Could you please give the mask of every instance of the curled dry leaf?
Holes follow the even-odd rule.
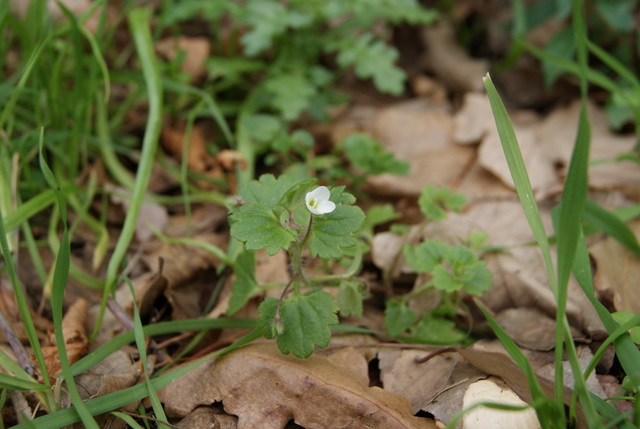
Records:
[[[86,333],[87,312],[89,307],[88,301],[83,298],[79,298],[70,306],[62,321],[62,330],[69,362],[72,364],[85,355],[88,349],[88,339]],[[42,348],[48,373],[55,376],[61,372],[59,355],[54,334],[50,332],[49,337],[50,345]]]
[[[281,429],[291,420],[307,429],[326,428],[329,421],[332,428],[358,428],[365,427],[398,428],[435,428],[433,421],[412,416],[409,404],[402,398],[376,387],[369,387],[366,372],[366,361],[357,351],[342,357],[341,361],[349,360],[351,365],[358,361],[364,370],[344,369],[328,358],[316,355],[304,360],[282,354],[273,343],[248,346],[216,360],[213,364],[193,375],[188,374],[158,393],[168,414],[184,414],[199,405],[222,401],[225,411],[238,416],[238,428]]]

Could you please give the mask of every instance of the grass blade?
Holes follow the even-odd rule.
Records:
[[[150,178],[160,133],[162,118],[162,89],[160,73],[155,57],[153,42],[150,31],[150,9],[134,9],[128,14],[128,19],[145,80],[149,102],[149,112],[144,136],[142,144],[142,149],[129,209],[122,230],[107,268],[106,281],[99,315],[90,338],[94,339],[100,328],[109,294],[113,292],[118,276],[118,271],[134,234],[137,221]]]
[[[100,428],[82,401],[76,384],[70,369],[62,323],[63,315],[64,296],[70,265],[70,247],[69,232],[67,226],[66,202],[55,177],[46,162],[43,155],[44,139],[44,128],[41,128],[39,152],[40,167],[47,182],[54,191],[57,198],[63,226],[63,233],[55,262],[53,278],[53,291],[51,300],[54,331],[60,364],[69,395],[85,428],[96,429]]]

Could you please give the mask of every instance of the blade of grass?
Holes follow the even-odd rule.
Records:
[[[99,314],[90,339],[94,339],[100,328],[109,295],[113,292],[118,276],[118,271],[134,234],[137,220],[149,181],[158,144],[162,118],[162,90],[160,73],[155,58],[155,53],[150,31],[150,9],[134,9],[128,14],[128,19],[145,80],[149,102],[149,114],[142,145],[142,150],[137,172],[130,206],[119,238],[117,242],[107,268],[106,281]]]
[[[64,293],[66,286],[70,264],[70,250],[69,233],[67,226],[66,201],[58,185],[57,181],[45,160],[43,152],[44,142],[44,128],[41,128],[39,154],[40,167],[48,184],[55,191],[63,226],[63,232],[55,264],[53,279],[53,289],[51,299],[53,324],[60,365],[69,395],[79,417],[86,428],[100,428],[82,401],[74,378],[71,372],[66,347],[66,343],[63,333],[62,321],[63,317]]]
[[[115,416],[119,418],[125,422],[130,427],[134,429],[144,429],[144,427],[137,423],[133,417],[129,416],[129,415],[122,412],[115,411],[115,412],[110,413]]]
[[[190,319],[167,322],[161,322],[143,327],[144,336],[152,336],[180,332],[205,330],[220,329],[253,329],[255,326],[255,319]],[[72,365],[72,371],[74,375],[78,375],[88,370],[124,346],[133,342],[134,338],[133,332],[126,332],[114,338],[90,353]]]
[[[562,407],[563,402],[554,402],[544,393],[535,373],[526,357],[515,343],[486,310],[480,302],[476,300],[478,306],[484,315],[497,337],[516,364],[523,370],[527,378],[532,400],[532,404],[536,404],[536,413],[542,428],[564,428],[564,419]]]
[[[526,218],[542,253],[548,278],[555,297],[558,298],[558,286],[546,232],[537,206],[516,136],[506,110],[490,77],[487,75],[484,80],[503,149]],[[555,392],[556,402],[561,403],[564,387],[562,376],[562,359],[564,338],[571,338],[565,314],[558,312],[562,322],[558,324],[556,339],[556,356],[555,365],[556,369]]]
[[[616,332],[620,325],[614,320],[610,313],[596,297],[594,291],[591,263],[584,236],[585,235],[581,235],[576,256],[574,268],[574,274],[579,284],[596,311],[605,328],[610,335]],[[617,357],[623,369],[634,385],[640,388],[640,351],[628,335],[624,335],[617,338],[614,342]]]
[[[136,345],[139,355],[139,359],[142,364],[143,371],[148,392],[148,396],[150,399],[156,418],[162,421],[166,422],[168,421],[155,390],[151,384],[148,366],[145,337],[135,297],[135,289],[128,277],[125,280],[133,297],[133,324],[134,322],[133,331]],[[165,424],[158,423],[158,427],[162,429],[168,428]]]
[[[224,250],[215,245],[194,239],[185,237],[169,237],[163,234],[159,230],[152,229],[152,233],[165,242],[171,244],[180,244],[197,247],[208,252],[219,259],[224,263],[228,265],[232,265],[232,261]]]
[[[105,395],[85,402],[87,409],[94,415],[101,414],[115,410],[125,405],[143,398],[148,394],[147,387],[144,383],[135,386]],[[162,375],[151,380],[153,389],[158,390],[168,385],[176,379],[202,364],[215,358],[230,352],[262,336],[262,332],[258,330],[254,330],[231,345],[220,351],[212,355],[199,360]],[[74,407],[43,416],[33,420],[32,424],[40,428],[54,429],[69,425],[79,421]],[[25,429],[30,427],[26,422],[12,427],[15,429]],[[132,331],[130,336],[134,337]]]
[[[44,358],[35,326],[31,317],[29,307],[18,279],[14,260],[10,251],[3,220],[3,215],[0,211],[0,249],[5,261],[5,266],[9,274],[13,290],[20,314],[26,330],[27,337],[33,349],[36,361],[41,371],[43,379],[44,385],[50,388],[51,384],[45,365]],[[30,366],[23,369],[31,375],[34,375],[33,368]]]
[[[584,219],[617,240],[621,244],[638,257],[640,257],[640,245],[631,229],[616,215],[604,209],[592,200],[588,199],[585,206]]]

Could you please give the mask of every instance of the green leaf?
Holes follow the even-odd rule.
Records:
[[[264,83],[265,87],[271,94],[271,105],[282,113],[284,119],[291,121],[297,119],[303,111],[309,107],[312,97],[317,93],[317,89],[310,81],[300,74],[286,73],[281,73],[276,76],[270,77]]]
[[[256,322],[256,327],[266,339],[272,339],[282,332],[282,323],[278,316],[277,318],[279,300],[272,297],[268,297],[259,305],[258,310],[260,314]]]
[[[353,316],[362,317],[363,313],[363,300],[365,297],[365,291],[362,283],[353,281],[342,281],[338,289],[337,298],[337,303],[340,309],[340,314],[345,317],[353,315]]]
[[[338,307],[330,294],[320,290],[315,290],[302,295],[294,295],[283,301],[280,306],[280,316],[283,328],[277,337],[277,344],[282,353],[287,354],[292,353],[299,358],[307,358],[313,353],[315,346],[326,347],[330,341],[331,333],[331,326],[338,324],[338,318],[336,314]]]
[[[634,27],[634,9],[637,3],[635,0],[601,0],[596,2],[595,3],[596,9],[600,15],[606,22],[611,27],[616,31],[621,33],[631,31]]]
[[[621,325],[627,322],[635,316],[635,314],[628,311],[620,311],[610,314],[614,320]],[[629,334],[633,343],[640,344],[640,326],[635,326],[629,330]]]
[[[416,246],[405,246],[403,251],[406,263],[418,273],[431,273],[435,267],[441,263],[449,251],[451,246],[442,242],[434,240],[425,240],[425,241]]]
[[[403,333],[413,325],[417,319],[416,313],[407,307],[405,303],[402,301],[394,299],[389,299],[386,304],[384,323],[388,334],[394,338]]]
[[[243,12],[244,17],[251,31],[246,32],[241,39],[247,55],[253,56],[271,47],[272,39],[286,31],[288,24],[288,15],[287,8],[283,5],[279,3],[267,0],[255,0],[248,3]]]
[[[313,178],[298,183],[292,187],[283,195],[278,204],[280,206],[288,210],[289,213],[294,213],[296,209],[304,203],[306,194],[313,189],[318,179]]]
[[[353,234],[361,228],[365,218],[364,212],[358,206],[338,205],[334,211],[320,216],[314,216],[309,244],[309,248],[310,252],[313,257],[330,258],[340,258],[343,253],[343,248],[354,246],[357,242]]]
[[[440,265],[435,266],[432,272],[433,278],[433,283],[436,288],[448,292],[454,292],[464,288],[468,292],[475,295],[481,294],[490,288],[492,279],[491,274],[486,268],[484,262],[478,260],[475,254],[469,249],[463,246],[453,246],[448,249],[443,261]]]
[[[483,261],[479,261],[471,270],[473,275],[469,280],[465,281],[463,286],[467,293],[474,295],[479,296],[490,289],[493,283],[493,279],[491,271],[486,268],[486,263]]]
[[[561,30],[554,35],[544,49],[547,53],[565,58],[575,58],[575,53],[576,45],[573,28],[569,26]],[[551,88],[557,79],[564,71],[563,69],[551,61],[543,61],[542,65],[545,87],[547,88]]]
[[[231,225],[230,232],[233,237],[240,241],[244,242],[247,250],[258,250],[262,248],[266,248],[268,254],[274,255],[281,249],[287,250],[291,242],[295,239],[296,235],[294,231],[287,227],[283,226],[270,207],[261,203],[252,203],[240,206],[237,210],[233,212],[230,218]]]
[[[360,133],[356,133],[348,136],[339,143],[339,147],[343,149],[346,155],[354,166],[363,172],[375,175],[386,173],[401,175],[407,175],[410,167],[409,164],[396,158],[392,152],[388,152],[377,140],[368,135]]]
[[[378,39],[370,32],[366,32],[354,38],[346,38],[338,42],[338,54],[337,58],[338,64],[342,67],[354,67],[356,75],[363,79],[372,78],[375,85],[379,91],[391,94],[398,95],[403,92],[404,88],[405,73],[394,64],[398,57],[397,50],[385,44],[382,40]]]
[[[272,208],[279,203],[284,195],[294,184],[293,180],[288,175],[280,175],[277,179],[271,174],[264,174],[257,180],[253,180],[249,182],[239,190],[238,196],[245,201],[256,203],[262,203]]]
[[[421,210],[426,217],[434,221],[441,221],[447,218],[447,211],[460,212],[466,203],[466,196],[452,191],[446,188],[440,188],[430,185],[426,185],[423,189],[420,197],[418,203]]]
[[[255,293],[259,291],[258,283],[255,277],[255,253],[247,251],[243,251],[236,259],[233,265],[235,279],[231,287],[232,295],[229,301],[229,307],[227,311],[227,315],[232,315],[242,307]]]
[[[362,227],[359,232],[359,235],[370,240],[373,238],[374,233],[374,229],[376,226],[401,217],[400,213],[396,212],[394,208],[391,204],[387,204],[383,205],[379,205],[373,206],[367,210],[365,219]]]
[[[425,313],[419,322],[411,331],[412,341],[416,341],[424,343],[449,344],[459,343],[465,340],[465,334],[458,329],[453,321],[433,315],[432,313]]]
[[[269,142],[275,139],[282,130],[283,126],[281,121],[277,116],[265,114],[253,114],[246,118],[246,129],[249,131],[250,137],[258,142]]]

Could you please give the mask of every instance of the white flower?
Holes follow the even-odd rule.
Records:
[[[324,186],[320,186],[312,191],[307,193],[305,199],[306,205],[309,210],[314,214],[319,215],[329,213],[336,209],[336,204],[329,200],[330,192],[328,188]]]

